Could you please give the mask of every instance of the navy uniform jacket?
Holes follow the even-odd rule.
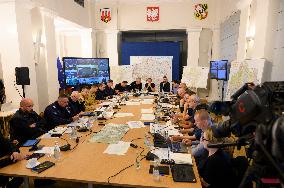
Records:
[[[106,85],[105,92],[106,96],[110,96],[115,95],[115,93],[114,89],[107,86]]]
[[[106,100],[106,96],[105,91],[101,91],[99,88],[98,91],[96,93],[96,98],[94,99],[99,100]]]
[[[25,142],[30,139],[34,139],[40,136],[46,132],[47,128],[48,128],[44,119],[40,117],[37,113],[33,111],[31,112],[25,112],[20,109],[16,111],[16,112],[13,116],[10,121],[10,129],[11,137],[14,141],[15,138],[21,145]],[[30,125],[35,123],[35,127],[31,129]]]
[[[160,92],[164,91],[165,92],[170,92],[171,88],[170,90],[170,83],[169,82],[163,83],[165,82],[161,82],[160,85]]]
[[[54,128],[59,125],[62,125],[71,123],[73,121],[72,119],[72,115],[71,108],[68,106],[64,108],[60,106],[59,105],[57,101],[47,106],[44,112],[44,116],[47,122],[49,129],[50,130]]]
[[[78,114],[83,111],[85,111],[85,106],[83,102],[80,103],[79,101],[74,102],[70,97],[69,99],[69,105],[71,110],[72,116],[74,116]]]

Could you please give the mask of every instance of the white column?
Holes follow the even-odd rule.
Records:
[[[45,40],[44,42],[46,46],[45,52],[46,58],[46,62],[45,67],[46,65],[47,78],[47,82],[48,102],[51,103],[55,101],[57,99],[59,91],[58,75],[57,71],[57,67],[56,42],[56,38],[54,20],[52,13],[44,13],[43,18],[44,32]]]
[[[21,66],[30,68],[29,69],[29,71],[30,85],[25,86],[25,90],[26,96],[27,97],[32,99],[34,103],[34,110],[38,112],[39,108],[38,107],[38,93],[36,79],[35,63],[34,58],[34,50],[32,32],[31,11],[32,6],[28,0],[17,0],[16,3],[16,19],[18,35],[18,39],[20,56],[20,60]]]
[[[193,66],[191,67],[198,66],[199,54],[199,43],[200,33],[202,29],[200,28],[196,29],[189,29],[187,30],[188,38],[188,55],[187,66]]]

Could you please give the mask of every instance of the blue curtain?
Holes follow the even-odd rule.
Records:
[[[180,57],[180,47],[179,42],[123,42],[121,51],[122,53],[122,65],[130,65],[130,56],[173,56],[172,67],[172,76],[173,80],[180,80],[179,75]]]

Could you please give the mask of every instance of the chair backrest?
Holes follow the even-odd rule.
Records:
[[[237,182],[235,182],[238,187],[241,182],[249,165],[247,158],[243,156],[239,156],[235,158],[232,158],[232,163],[235,175],[235,181]],[[250,187],[249,185],[248,187]]]

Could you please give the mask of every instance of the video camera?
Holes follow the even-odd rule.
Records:
[[[209,111],[218,115],[222,115],[230,117],[227,121],[221,123],[214,131],[214,137],[228,137],[231,133],[240,138],[234,143],[225,143],[215,144],[207,147],[224,147],[234,145],[240,146],[250,144],[254,153],[254,162],[250,171],[250,173],[258,173],[258,177],[279,177],[283,183],[284,181],[283,165],[284,163],[284,118],[283,114],[284,110],[284,82],[266,82],[261,85],[256,86],[250,83],[247,83],[243,86],[231,96],[232,101],[224,101],[226,102],[216,101],[209,105]]]

